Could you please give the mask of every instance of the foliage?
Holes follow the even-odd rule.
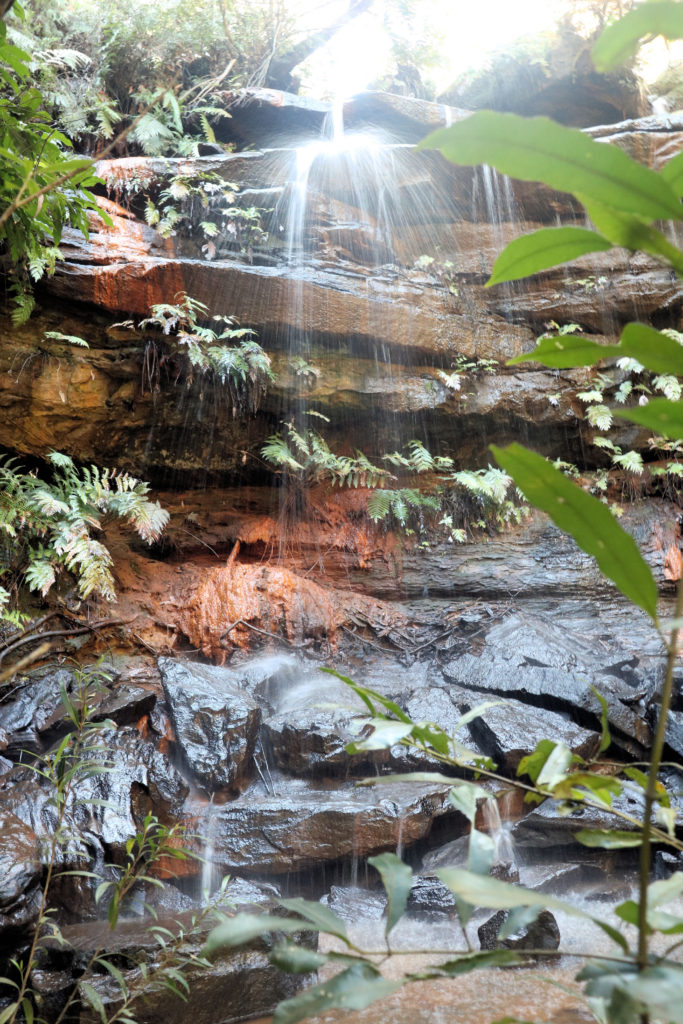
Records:
[[[158,503],[148,500],[148,485],[125,473],[93,466],[77,468],[68,456],[54,452],[50,456],[52,471],[51,481],[40,479],[35,473],[23,471],[11,458],[0,464],[0,532],[4,538],[2,557],[2,574],[14,576],[20,574],[30,589],[46,595],[64,569],[75,576],[81,598],[98,595],[108,600],[115,600],[111,555],[105,545],[91,535],[100,530],[106,517],[122,518],[148,544],[159,538],[168,520],[168,514]],[[0,601],[5,604],[9,601],[8,590],[0,587]]]
[[[418,475],[429,473],[433,479],[434,489],[432,493],[412,487],[393,488],[386,485],[397,480],[397,475],[373,462],[362,451],[350,456],[334,454],[320,434],[311,430],[300,432],[290,423],[285,425],[286,437],[279,433],[271,436],[261,451],[262,456],[289,480],[296,480],[302,488],[313,483],[328,482],[335,486],[371,489],[367,506],[368,515],[375,523],[392,521],[408,534],[413,534],[416,527],[422,535],[427,531],[422,513],[442,514],[439,525],[443,526],[450,541],[465,542],[468,529],[484,529],[493,524],[499,528],[511,521],[519,522],[525,511],[509,495],[512,479],[495,467],[477,470],[453,471],[453,459],[445,456],[433,456],[418,439],[409,442],[404,453],[396,451],[382,455],[381,459],[402,475]],[[459,496],[468,498],[469,502],[458,501]]]
[[[7,976],[0,978],[0,990],[3,996],[2,1024],[40,1020],[41,996],[32,989],[36,972],[51,947],[71,948],[56,919],[52,889],[59,863],[67,847],[80,839],[73,831],[73,810],[79,805],[81,784],[89,777],[110,770],[111,764],[107,757],[107,740],[116,726],[112,721],[94,721],[98,694],[111,677],[98,665],[78,669],[72,694],[63,685],[60,692],[65,715],[73,728],[54,748],[30,766],[51,792],[49,803],[53,808],[55,820],[44,853],[45,873],[36,923],[32,937],[23,948],[19,947],[7,966]],[[82,967],[53,1024],[70,1019],[75,1005],[81,1001],[92,1008],[104,1024],[136,1024],[135,1008],[152,983],[160,983],[183,999],[189,987],[186,975],[190,969],[206,969],[211,965],[188,945],[188,939],[197,942],[212,906],[208,906],[185,923],[176,922],[164,927],[154,921],[148,930],[151,942],[158,947],[151,967],[141,961],[132,975],[124,976],[119,958],[105,955],[106,937]],[[128,839],[122,865],[106,864],[110,877],[96,886],[95,901],[107,905],[107,918],[110,930],[115,930],[124,900],[137,888],[163,885],[152,872],[159,863],[196,856],[184,848],[189,836],[185,825],[165,826],[148,813],[139,832]],[[98,992],[98,977],[111,979],[120,996],[108,1009]],[[92,870],[61,871],[59,877],[73,875],[92,881]]]
[[[235,318],[223,315],[210,316],[207,305],[182,293],[177,293],[174,304],[162,303],[151,306],[151,316],[137,323],[128,321],[115,325],[140,330],[147,339],[143,372],[143,386],[154,392],[159,388],[161,366],[172,359],[180,361],[188,384],[197,376],[209,374],[226,386],[232,400],[234,416],[245,407],[253,413],[257,410],[260,400],[272,378],[269,358],[259,344],[253,340],[254,330],[239,327]],[[220,331],[201,325],[200,321],[210,320],[218,325]],[[157,339],[159,330],[167,341],[165,349],[160,347]],[[239,341],[239,345],[220,344],[227,341]]]
[[[194,177],[174,176],[167,187],[162,190],[156,203],[147,198],[144,216],[148,224],[155,227],[164,238],[179,234],[184,237],[199,236],[203,242],[202,252],[208,261],[235,249],[252,261],[254,247],[268,239],[261,224],[262,209],[254,206],[239,206],[239,185],[222,180],[218,174],[206,172]]]
[[[55,129],[45,108],[45,99],[32,82],[30,55],[9,40],[5,23],[0,18],[0,269],[7,273],[14,306],[12,319],[20,324],[29,317],[34,307],[31,283],[52,272],[60,255],[58,246],[64,225],[69,225],[82,231],[87,237],[89,228],[88,216],[98,209],[90,189],[100,180],[94,174],[89,160],[73,158],[70,154],[72,144],[65,134]],[[13,8],[21,15],[21,7],[16,3]]]
[[[617,949],[604,963],[589,960],[578,979],[587,981],[586,996],[604,1020],[635,1021],[646,1007],[662,1012],[668,1022],[680,1021],[680,988],[683,983],[683,969],[670,955],[677,947],[683,919],[663,908],[683,893],[683,872],[648,886],[649,929],[671,938],[669,949],[638,974],[626,935],[599,917],[557,898],[498,880],[489,874],[495,858],[494,839],[477,828],[477,809],[491,794],[476,781],[453,780],[453,776],[431,772],[368,779],[362,784],[380,786],[389,781],[440,782],[451,787],[450,800],[470,821],[468,870],[444,868],[435,873],[456,898],[457,915],[464,930],[477,906],[510,911],[500,928],[499,941],[535,920],[543,909],[558,910],[598,926]],[[337,968],[332,984],[328,979],[279,1005],[274,1021],[291,1024],[327,1009],[363,1007],[413,981],[453,977],[476,969],[514,965],[556,955],[548,950],[514,951],[501,947],[493,951],[453,953],[419,972],[409,972],[388,983],[382,976],[376,961],[377,950],[359,948],[350,938],[343,922],[327,909],[303,900],[281,901],[291,915],[284,928],[270,916],[241,915],[220,921],[207,940],[206,955],[275,931],[287,933],[302,927],[304,922],[340,939],[346,948],[343,953],[309,953],[281,938],[271,954],[271,961],[284,970],[297,973],[323,968]],[[587,762],[561,745],[544,739],[519,765],[517,785],[532,799],[554,799],[567,811],[582,805],[611,811],[623,828],[614,830],[584,829],[576,836],[585,846],[615,849],[641,845],[643,826],[637,818],[613,804],[622,792],[641,797],[649,782],[646,773],[626,767],[621,778],[602,773],[595,762]],[[389,749],[396,744],[420,751],[448,769],[468,770],[495,782],[505,782],[492,762],[469,749],[458,736],[470,721],[484,713],[489,704],[479,705],[463,716],[450,733],[431,721],[413,722],[392,700],[331,670],[325,670],[349,685],[366,706],[369,718],[359,724],[358,738],[347,747],[348,753]],[[412,880],[412,870],[391,852],[368,859],[378,872],[388,897],[385,933],[387,952],[391,954],[391,932],[405,911]],[[676,836],[670,795],[661,784],[656,791],[657,823],[651,830],[657,841],[681,851],[683,844]],[[617,906],[616,915],[626,922],[635,921],[634,901],[627,900]],[[603,699],[602,754],[612,742],[606,722],[606,706]],[[651,977],[667,987],[647,995]]]

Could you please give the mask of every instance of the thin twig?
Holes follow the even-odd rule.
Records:
[[[51,645],[46,643],[39,646],[37,649],[25,656],[12,666],[0,673],[0,684],[14,677],[16,673],[21,671],[50,651]]]
[[[305,646],[271,632],[266,631],[242,619],[238,619],[220,635],[219,640],[223,639],[234,629],[239,625],[241,625],[257,633],[277,640],[291,646]]]
[[[0,663],[5,655],[28,643],[34,642],[48,637],[63,636],[75,636],[90,632],[94,632],[98,629],[116,625],[128,624],[134,621],[138,617],[137,615],[132,618],[127,620],[117,619],[111,619],[103,620],[87,625],[75,628],[59,630],[46,631],[42,633],[26,636],[8,648],[0,652]]]

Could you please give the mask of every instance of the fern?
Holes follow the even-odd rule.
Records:
[[[6,460],[0,467],[0,529],[15,540],[11,551],[6,553],[2,572],[22,573],[27,586],[45,596],[63,569],[75,575],[79,593],[84,598],[96,594],[107,600],[115,600],[114,580],[111,572],[112,558],[106,547],[90,535],[101,528],[103,518],[107,516],[122,518],[149,544],[158,538],[168,522],[168,514],[159,504],[148,499],[148,485],[127,474],[91,466],[78,469],[71,458],[61,453],[54,452],[49,455],[53,468],[52,480],[48,482],[22,470],[13,460]]]

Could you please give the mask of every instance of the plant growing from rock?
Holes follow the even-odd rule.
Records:
[[[45,596],[64,570],[74,576],[80,597],[100,596],[109,601],[116,600],[111,556],[105,545],[92,535],[101,530],[106,518],[118,518],[126,521],[145,542],[151,543],[158,539],[170,518],[158,503],[148,500],[149,485],[125,473],[93,466],[78,468],[68,456],[54,452],[49,456],[52,468],[51,480],[45,480],[20,468],[13,459],[0,464],[0,533],[2,540],[0,574],[24,581],[30,589]],[[0,613],[6,617],[10,594],[7,588],[0,586]]]
[[[126,321],[117,325],[142,331],[147,338],[142,373],[143,390],[158,391],[162,367],[175,361],[188,383],[192,383],[196,376],[211,375],[227,388],[233,405],[233,416],[245,410],[255,413],[269,382],[273,379],[268,356],[254,338],[255,332],[248,328],[239,327],[234,318],[221,315],[210,316],[207,305],[180,292],[173,304],[163,303],[152,306],[151,316],[137,323]],[[220,327],[218,331],[199,322],[210,319]],[[158,330],[167,341],[164,345],[159,345]],[[225,341],[238,341],[238,345],[227,345]]]
[[[98,693],[111,677],[98,665],[77,670],[75,690],[71,695],[62,685],[61,698],[65,715],[72,728],[51,752],[37,759],[30,767],[53,792],[47,805],[54,813],[43,853],[44,875],[35,925],[31,939],[5,964],[6,975],[0,978],[0,994],[4,997],[0,1018],[4,1024],[44,1020],[40,993],[32,989],[33,972],[49,963],[50,950],[70,948],[61,931],[52,902],[55,879],[71,875],[94,879],[92,870],[59,870],[67,846],[83,841],[74,831],[72,814],[79,804],[79,787],[86,778],[109,770],[106,740],[116,726],[111,720],[95,721]],[[78,1004],[87,1004],[105,1024],[136,1024],[135,1005],[153,984],[162,984],[183,999],[189,988],[186,973],[211,966],[187,944],[198,939],[208,914],[214,912],[214,905],[208,906],[171,930],[153,922],[148,930],[158,945],[159,956],[153,968],[140,961],[129,977],[116,960],[105,955],[104,944],[96,948],[64,997],[61,1009],[50,1016],[50,1024],[58,1024],[71,1018]],[[115,930],[123,902],[137,888],[163,885],[153,872],[160,863],[197,857],[184,846],[190,838],[185,825],[165,826],[148,813],[139,832],[128,839],[122,865],[108,865],[110,877],[99,882],[94,900],[106,907],[110,931]],[[101,993],[104,979],[118,988],[118,997],[105,1003]]]

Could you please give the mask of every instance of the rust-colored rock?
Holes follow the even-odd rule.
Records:
[[[248,646],[253,640],[253,634],[260,631],[280,635],[292,641],[305,639],[326,640],[334,644],[339,628],[358,614],[377,622],[386,620],[386,609],[380,603],[353,593],[325,588],[286,569],[265,566],[238,564],[208,571],[195,593],[188,600],[186,610],[180,619],[181,627],[193,644],[206,656],[223,660],[235,646]]]

